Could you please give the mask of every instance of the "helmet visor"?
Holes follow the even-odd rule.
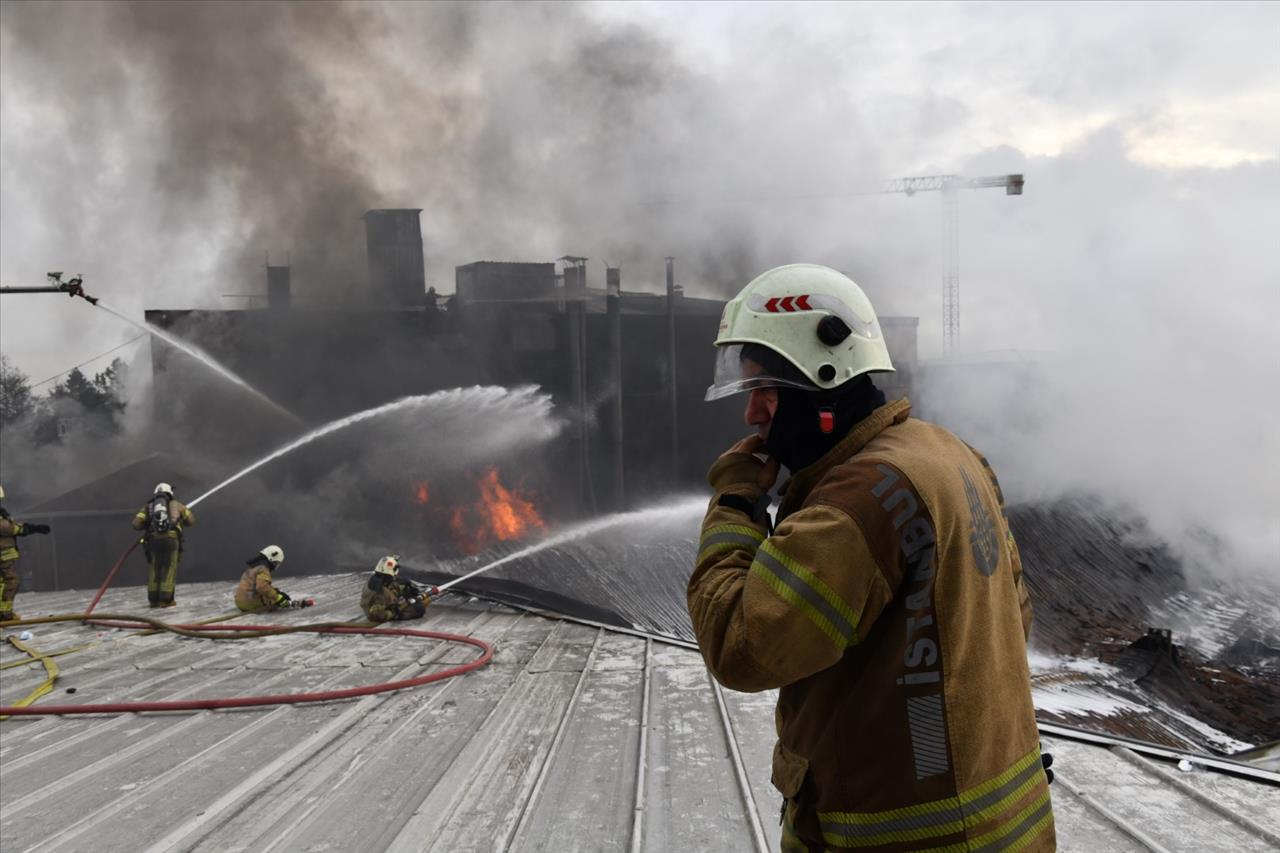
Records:
[[[780,376],[748,357],[742,357],[743,344],[728,344],[718,346],[713,382],[706,392],[703,400],[711,401],[741,393],[764,388],[791,388],[810,391],[816,390],[812,385],[791,378]]]

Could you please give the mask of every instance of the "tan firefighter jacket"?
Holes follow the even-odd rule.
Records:
[[[271,571],[266,565],[257,565],[249,567],[244,571],[235,591],[234,597],[236,606],[243,612],[263,612],[276,610],[289,600],[273,585]]]
[[[998,483],[985,459],[943,428],[909,417],[909,404],[904,399],[878,408],[821,459],[787,482],[773,535],[741,510],[716,503],[723,493],[757,499],[756,466],[743,454],[722,455],[708,475],[717,492],[703,524],[696,568],[689,582],[688,605],[706,666],[725,686],[746,692],[780,687],[772,782],[790,802],[796,832],[804,841],[834,849],[883,850],[1054,849],[1055,840],[1048,788],[1040,759],[1026,654],[1031,612]]]
[[[395,620],[416,619],[423,616],[429,601],[412,583],[375,572],[373,572],[362,590],[360,606],[367,619],[378,623]]]
[[[164,538],[181,540],[184,527],[193,526],[196,522],[194,514],[182,503],[174,499],[169,500],[169,513],[171,521],[170,530],[150,538]],[[148,526],[148,515],[151,504],[147,503],[135,515],[132,525],[135,530],[146,530]]]
[[[18,560],[19,554],[16,538],[27,534],[26,526],[22,523],[5,516],[0,516],[0,563],[8,563]]]

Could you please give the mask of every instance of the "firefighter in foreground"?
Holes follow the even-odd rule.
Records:
[[[0,621],[11,620],[17,618],[13,608],[15,598],[20,586],[20,578],[15,567],[19,556],[16,538],[32,534],[48,534],[51,530],[50,525],[38,524],[26,524],[13,520],[3,505],[5,496],[3,487],[0,487]]]
[[[311,598],[294,600],[287,594],[273,585],[273,573],[284,561],[284,550],[276,545],[269,545],[248,561],[234,594],[235,604],[240,611],[253,613],[270,612],[289,607],[305,608],[315,603]]]
[[[886,404],[868,374],[893,369],[872,305],[854,281],[824,266],[790,265],[765,272],[726,305],[717,338],[718,366],[706,399],[746,393],[745,420],[757,432],[734,445],[713,464],[707,477],[715,493],[703,523],[696,566],[688,587],[688,605],[702,655],[715,677],[729,688],[751,692],[780,687],[772,780],[784,797],[782,850],[1055,849],[1055,835],[1046,771],[1040,754],[1026,656],[1031,610],[998,481],[985,458],[946,430],[911,417],[906,399]],[[790,472],[772,528],[767,497],[782,465]]]
[[[389,555],[379,559],[362,592],[360,606],[367,619],[379,623],[394,620],[417,619],[423,616],[430,600],[426,593],[410,581],[398,579],[399,561],[398,555]]]
[[[160,483],[155,487],[153,497],[135,516],[132,523],[133,529],[144,531],[143,544],[149,567],[148,580],[148,595],[150,607],[171,607],[176,605],[174,598],[177,572],[183,551],[183,529],[195,524],[195,517],[185,505],[175,499],[173,488],[167,483]]]

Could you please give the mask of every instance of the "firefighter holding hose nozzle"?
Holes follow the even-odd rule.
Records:
[[[235,591],[234,596],[235,604],[240,611],[251,613],[270,612],[286,608],[305,608],[313,605],[315,600],[307,598],[294,600],[286,593],[278,589],[273,582],[273,572],[284,562],[284,550],[279,546],[270,544],[249,560]]]
[[[430,602],[429,591],[421,589],[408,580],[398,578],[399,560],[398,555],[387,555],[379,560],[362,591],[360,606],[367,619],[374,622],[396,621],[421,618]]]
[[[52,530],[49,525],[24,523],[14,520],[3,506],[4,490],[0,486],[0,621],[17,619],[13,603],[20,586],[20,577],[15,569],[19,554],[16,538],[33,534],[48,534]]]
[[[175,606],[176,577],[183,549],[183,529],[195,524],[195,517],[185,505],[175,499],[173,486],[162,482],[155,487],[153,498],[137,512],[132,523],[133,528],[144,532],[143,543],[149,566],[148,581],[149,606],[153,608]]]

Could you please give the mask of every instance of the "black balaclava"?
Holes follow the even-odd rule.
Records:
[[[874,384],[868,374],[862,374],[831,390],[804,390],[786,387],[777,387],[777,405],[772,419],[766,444],[766,450],[793,474],[817,461],[843,439],[853,427],[885,402],[885,396]],[[780,354],[760,345],[748,344],[743,346],[742,357],[758,363],[771,375],[812,386],[812,382]],[[823,412],[829,413],[832,429],[824,433],[822,426]]]
[[[766,443],[767,450],[793,473],[811,465],[833,448],[860,422],[885,402],[884,394],[876,388],[869,376],[863,374],[832,390],[810,392],[792,388],[777,388],[778,400]],[[831,432],[824,432],[821,425],[824,410],[833,422]]]

